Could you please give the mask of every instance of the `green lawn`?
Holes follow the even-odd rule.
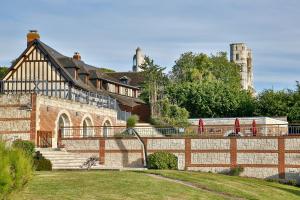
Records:
[[[170,200],[177,199],[181,200],[186,199],[203,199],[207,200],[230,199],[236,199],[241,196],[244,199],[272,199],[270,200],[282,199],[287,200],[300,199],[300,188],[268,182],[260,180],[205,173],[170,171],[152,171],[150,170],[145,173],[141,172],[115,171],[65,171],[43,172],[36,173],[33,179],[23,191],[13,196],[12,199],[16,200],[27,199],[37,200],[68,199],[76,200],[77,199],[102,199],[106,200],[113,199],[124,199],[128,200],[135,199],[141,200],[146,199],[160,200],[165,199]],[[191,183],[203,189],[194,188],[170,181],[148,176],[147,173],[154,173],[174,179],[179,179]]]

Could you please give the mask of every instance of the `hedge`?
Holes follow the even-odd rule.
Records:
[[[174,154],[167,152],[160,151],[162,152],[156,152],[148,156],[147,160],[147,164],[149,169],[178,169],[178,159]]]

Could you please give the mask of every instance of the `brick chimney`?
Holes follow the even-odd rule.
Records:
[[[73,59],[80,60],[81,60],[81,56],[80,56],[79,52],[75,52],[73,56]]]
[[[29,45],[29,43],[37,39],[40,39],[40,36],[37,30],[29,30],[29,33],[27,35],[27,45]]]

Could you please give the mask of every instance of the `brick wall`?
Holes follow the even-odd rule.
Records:
[[[0,95],[0,137],[8,140],[20,138],[20,139],[33,141],[37,143],[37,131],[43,131],[52,132],[53,138],[52,143],[56,148],[58,129],[58,120],[61,114],[66,114],[69,118],[70,122],[70,126],[82,126],[83,120],[87,117],[91,119],[93,126],[101,126],[108,120],[112,126],[123,124],[122,122],[117,120],[117,112],[111,109],[101,108],[69,100],[33,94],[12,94],[10,95]]]
[[[300,171],[300,136],[284,136],[278,137],[275,136],[271,137],[256,137],[234,138],[142,138],[146,146],[148,155],[158,151],[167,151],[175,154],[178,158],[178,163],[179,169],[212,172],[225,172],[239,165],[244,167],[244,172],[240,175],[244,176],[262,178],[275,178],[298,179]],[[141,143],[135,138],[102,138],[84,139],[80,139],[64,139],[63,143],[68,151],[98,154],[100,158],[100,163],[110,167],[143,167],[143,153]]]

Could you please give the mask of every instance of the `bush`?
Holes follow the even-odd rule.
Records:
[[[5,143],[0,141],[0,156],[1,160],[0,165],[0,199],[7,199],[7,196],[14,191],[19,190],[29,181],[32,175],[33,168],[32,165],[32,159],[26,155],[23,151],[17,148],[9,148],[5,146]]]
[[[23,152],[30,157],[32,157],[35,151],[35,147],[34,143],[30,142],[32,141],[15,140],[12,145],[14,147],[12,148],[17,148],[23,150],[21,151],[25,151]]]
[[[42,156],[42,154],[38,151],[37,151],[34,157],[34,164],[36,171],[51,171],[52,169],[52,165],[51,161]]]
[[[241,166],[236,166],[238,167],[235,167],[231,169],[230,170],[228,173],[228,175],[235,176],[240,176],[240,175],[244,170],[245,169]]]
[[[52,164],[50,160],[46,159],[42,159],[40,160],[34,160],[34,164],[36,171],[51,171],[52,169]]]
[[[148,156],[147,160],[147,164],[149,169],[178,169],[178,159],[175,155],[168,152],[156,152]]]
[[[139,118],[137,115],[134,115],[130,116],[127,120],[127,126],[128,128],[132,128],[135,127],[136,123],[138,122]]]

